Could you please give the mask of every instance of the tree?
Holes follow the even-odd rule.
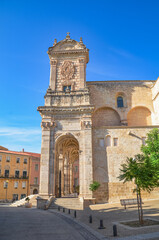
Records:
[[[134,157],[136,158],[127,158],[126,163],[122,164],[121,167],[120,171],[119,180],[122,181],[124,180],[124,182],[134,181],[135,185],[134,192],[138,193],[137,194],[138,210],[139,221],[141,225],[142,223],[143,225],[143,215],[142,204],[141,193],[141,189],[145,188],[145,186],[143,186],[143,182],[147,181],[146,179],[144,165],[144,160],[143,155],[139,154]]]
[[[147,166],[147,167],[151,173],[150,186],[152,191],[154,188],[159,186],[159,129],[155,128],[154,129],[150,131],[147,135],[146,145],[143,145],[141,148],[141,152],[142,150],[145,159],[145,163]]]
[[[142,154],[135,155],[135,157],[133,158],[127,158],[126,163],[122,164],[121,167],[120,171],[119,180],[122,181],[124,180],[124,183],[130,181],[134,181],[134,182],[136,186],[133,190],[137,192],[138,210],[139,220],[140,224],[143,224],[143,212],[142,207],[141,190],[145,190],[149,192],[151,192],[155,187],[159,187],[159,130],[157,129],[153,129],[153,130],[149,132],[147,136],[146,145],[141,147]]]

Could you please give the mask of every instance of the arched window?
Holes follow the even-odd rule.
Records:
[[[123,98],[124,97],[118,96],[117,99],[117,107],[124,107]]]

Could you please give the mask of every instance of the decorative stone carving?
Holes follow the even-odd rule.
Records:
[[[89,129],[93,126],[92,125],[91,121],[81,121],[81,128],[83,129],[87,129],[85,128]]]
[[[68,80],[72,79],[74,74],[75,70],[73,63],[74,62],[68,61],[64,61],[64,62],[61,67],[61,75],[64,79],[68,79]]]
[[[67,32],[67,34],[66,39],[70,39],[70,32]]]
[[[53,45],[54,47],[57,43],[57,39],[54,39],[54,43]]]
[[[52,65],[56,65],[57,63],[57,61],[55,60],[50,60],[50,64]]]
[[[79,63],[85,63],[85,60],[83,59],[79,59]]]
[[[46,130],[46,129],[55,128],[56,126],[56,122],[54,121],[50,121],[52,122],[43,122],[41,123],[41,127]]]

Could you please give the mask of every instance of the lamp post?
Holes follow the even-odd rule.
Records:
[[[7,201],[7,195],[8,183],[10,181],[6,180],[5,186],[6,190],[6,203]]]

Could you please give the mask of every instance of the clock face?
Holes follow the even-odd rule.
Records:
[[[61,67],[61,74],[63,78],[68,80],[72,79],[74,74],[75,70],[73,63],[74,62],[68,61],[64,61],[64,62]]]

